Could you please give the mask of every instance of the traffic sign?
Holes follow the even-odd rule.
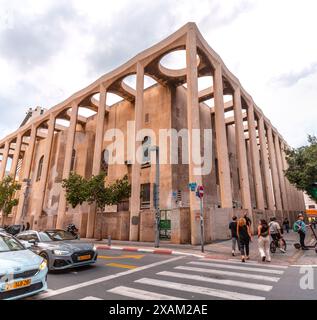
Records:
[[[196,190],[197,184],[196,182],[191,182],[190,184],[189,182],[189,186],[188,184],[190,191],[194,192]]]
[[[197,197],[202,198],[204,195],[204,187],[202,186],[198,186],[196,191],[196,195]]]

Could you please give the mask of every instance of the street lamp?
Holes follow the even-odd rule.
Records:
[[[156,153],[156,169],[155,176],[154,193],[154,197],[155,217],[155,247],[159,248],[160,232],[160,218],[159,197],[159,191],[160,177],[159,156],[159,147],[157,146],[151,146],[148,151],[155,151]]]

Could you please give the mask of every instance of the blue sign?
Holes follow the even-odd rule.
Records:
[[[189,186],[188,184],[190,191],[195,192],[196,191],[197,183],[195,182],[191,183],[189,183]]]

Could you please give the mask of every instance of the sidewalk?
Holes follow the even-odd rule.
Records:
[[[110,248],[108,245],[108,240],[104,238],[101,242],[94,239],[80,239],[90,242],[94,242],[98,249],[131,251],[159,254],[166,254],[185,255],[208,258],[219,259],[240,259],[240,255],[237,251],[235,257],[232,256],[231,251],[231,240],[219,241],[208,244],[205,245],[205,252],[201,253],[201,246],[199,245],[194,246],[189,244],[172,244],[167,241],[160,241],[160,248],[155,248],[153,242],[142,242],[124,241],[112,240]],[[276,253],[272,254],[272,262],[280,264],[294,264],[304,255],[304,251],[295,249],[294,243],[298,242],[298,234],[291,231],[289,234],[284,233],[284,238],[287,244],[287,253],[282,253],[277,249]],[[261,261],[258,250],[257,237],[253,237],[253,240],[250,245],[250,260],[257,261]],[[305,242],[308,244],[313,240],[309,233]]]

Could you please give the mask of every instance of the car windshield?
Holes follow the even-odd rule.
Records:
[[[25,247],[20,243],[12,237],[4,235],[0,235],[0,252],[4,252],[15,251],[25,250]]]
[[[40,241],[43,242],[52,242],[53,240],[48,233],[44,232],[39,232]]]
[[[77,239],[70,233],[66,231],[62,230],[49,230],[51,231],[46,231],[46,234],[48,234],[50,238],[54,241],[72,240],[73,240]]]

